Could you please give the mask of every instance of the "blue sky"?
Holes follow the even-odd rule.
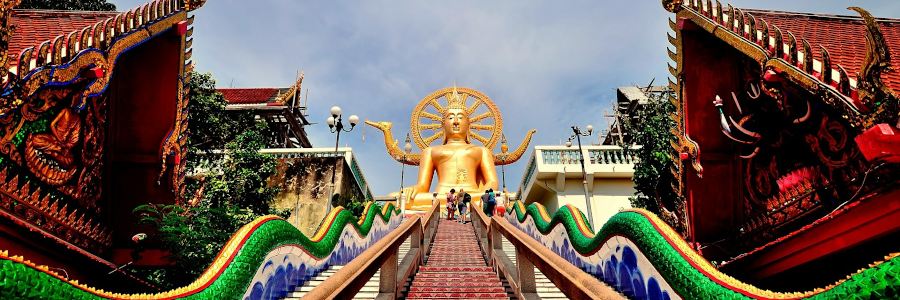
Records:
[[[320,123],[307,129],[315,147],[333,147],[335,138],[324,124],[330,106],[339,104],[346,114],[357,114],[363,119],[394,122],[394,136],[404,136],[408,130],[410,112],[420,99],[437,89],[455,84],[480,90],[493,99],[503,113],[504,131],[514,148],[530,127],[538,130],[532,144],[559,144],[570,135],[569,126],[592,124],[599,129],[608,123],[602,113],[610,109],[616,86],[666,82],[667,19],[673,16],[662,9],[659,1],[432,1],[384,0],[364,1],[210,0],[195,13],[193,55],[198,71],[214,73],[220,87],[282,87],[291,84],[298,69],[305,71],[304,89],[309,89],[309,119]],[[341,136],[341,145],[353,146],[374,194],[382,195],[398,189],[400,178],[400,165],[387,156],[379,131],[367,126]],[[878,17],[900,18],[900,1],[760,1],[736,0],[727,2],[737,7],[850,15],[847,6],[862,6]],[[507,186],[512,191],[517,189],[527,157],[506,169]],[[112,0],[121,11],[143,4],[145,0]],[[414,184],[414,172],[407,168],[406,185]],[[588,140],[598,142],[596,134]]]

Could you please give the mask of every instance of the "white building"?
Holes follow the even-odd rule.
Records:
[[[518,193],[518,198],[527,204],[538,202],[545,206],[550,214],[569,203],[587,214],[584,188],[582,182],[583,176],[578,147],[552,146],[536,146],[526,168]],[[596,231],[613,215],[622,209],[631,208],[629,199],[635,192],[632,181],[636,159],[634,148],[628,153],[620,146],[600,145],[583,146],[588,193],[591,199],[594,229]]]

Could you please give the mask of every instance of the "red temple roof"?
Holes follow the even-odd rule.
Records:
[[[781,29],[786,36],[788,31],[794,34],[799,44],[801,39],[806,39],[813,49],[813,55],[816,60],[822,61],[821,53],[817,49],[819,45],[824,46],[830,55],[833,66],[841,65],[845,68],[849,76],[854,79],[862,66],[866,53],[866,27],[862,18],[855,16],[845,16],[773,11],[745,9],[744,11],[753,15],[757,20],[761,19]],[[884,37],[891,54],[895,67],[900,57],[900,19],[888,19],[880,18],[876,20]],[[896,91],[900,91],[900,70],[895,69],[882,73],[882,79],[884,83]]]
[[[68,11],[46,10],[13,10],[10,22],[15,28],[9,44],[8,55],[17,56],[25,48],[36,46],[45,41],[54,39],[58,36],[81,30],[87,26],[91,26],[110,17],[114,17],[121,13],[113,11]],[[17,62],[14,58],[9,63],[14,66]]]
[[[228,104],[254,104],[275,103],[279,96],[288,91],[288,88],[222,88],[217,89],[224,97]]]

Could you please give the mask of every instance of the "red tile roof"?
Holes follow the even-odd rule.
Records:
[[[822,57],[818,45],[824,46],[830,55],[833,67],[837,68],[838,63],[845,68],[850,78],[855,78],[861,67],[866,54],[866,28],[862,19],[857,16],[824,15],[790,12],[768,11],[747,9],[743,11],[753,15],[759,21],[761,19],[780,28],[786,36],[789,30],[796,36],[799,45],[801,39],[805,39],[810,43],[815,59],[821,61]],[[884,83],[900,93],[900,71],[896,67],[900,62],[900,19],[876,19],[881,31],[890,50],[894,69],[881,75]]]
[[[219,88],[218,91],[222,93],[226,101],[230,104],[260,104],[272,102],[276,100],[277,96],[289,89],[273,88]]]
[[[115,17],[120,12],[98,11],[67,11],[45,10],[13,10],[10,23],[16,27],[9,44],[9,48],[8,55],[15,57],[24,49],[30,47],[35,47],[44,42],[55,38],[60,35],[67,35],[74,31],[79,31],[88,26],[92,26],[96,23],[111,17]],[[18,62],[11,59],[10,64],[14,65]]]

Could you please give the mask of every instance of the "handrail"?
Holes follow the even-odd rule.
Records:
[[[398,227],[358,256],[307,294],[303,299],[348,299],[353,298],[365,284],[370,280],[377,270],[381,270],[379,281],[379,293],[376,299],[396,299],[407,279],[414,274],[423,261],[427,253],[436,231],[439,218],[440,207],[435,204],[426,216],[413,215]],[[398,257],[399,248],[407,239],[411,242],[410,251],[403,257]]]
[[[433,240],[437,230],[438,224],[440,217],[440,205],[434,204],[425,219],[424,223],[422,224],[425,228],[423,229],[424,235],[424,239],[423,243],[424,247],[423,257],[429,253]]]
[[[415,215],[405,221],[398,227],[358,256],[307,294],[303,299],[352,299],[380,268],[382,270],[379,279],[379,293],[376,299],[396,299],[407,278],[412,275],[421,263],[423,256],[422,245],[423,229],[421,216]],[[408,238],[411,242],[410,251],[398,262],[398,256],[399,248]]]
[[[489,248],[485,248],[488,246],[488,231],[491,220],[482,212],[481,205],[470,204],[469,210],[471,213],[471,220],[480,246],[481,246],[483,255],[486,261],[490,261],[491,260]]]
[[[625,298],[609,286],[570,263],[524,233],[514,227],[506,220],[498,216],[489,218],[480,210],[472,210],[477,217],[473,218],[473,225],[492,266],[507,279],[514,292],[519,299],[540,299],[537,295],[534,268],[539,270],[569,298],[578,299],[620,299]],[[505,238],[515,246],[516,263],[512,262],[502,248],[501,238]],[[481,232],[486,236],[486,240],[482,240]]]
[[[900,286],[900,252],[892,253],[860,270],[832,284],[811,290],[794,292],[777,292],[763,289],[723,273],[692,248],[678,233],[653,213],[640,209],[624,210],[611,217],[598,231],[593,231],[586,221],[586,217],[574,206],[565,205],[551,216],[541,204],[533,203],[527,206],[517,201],[504,220],[518,230],[570,262],[629,296],[640,297],[640,291],[672,298],[678,297],[704,299],[736,299],[740,298],[763,299],[848,299],[864,295],[877,298],[881,295],[889,295]]]
[[[344,264],[348,258],[378,242],[381,238],[400,226],[401,221],[398,210],[391,203],[378,210],[374,203],[368,203],[361,220],[341,207],[337,207],[327,216],[326,220],[313,236],[307,236],[285,220],[273,215],[260,217],[243,226],[234,233],[206,270],[192,283],[173,289],[157,293],[125,293],[111,292],[88,286],[67,278],[46,266],[40,266],[20,256],[0,250],[0,299],[18,299],[25,295],[35,295],[35,287],[40,287],[39,294],[64,299],[141,299],[210,298],[233,299],[257,298],[268,290],[278,293],[290,291],[330,265]]]

